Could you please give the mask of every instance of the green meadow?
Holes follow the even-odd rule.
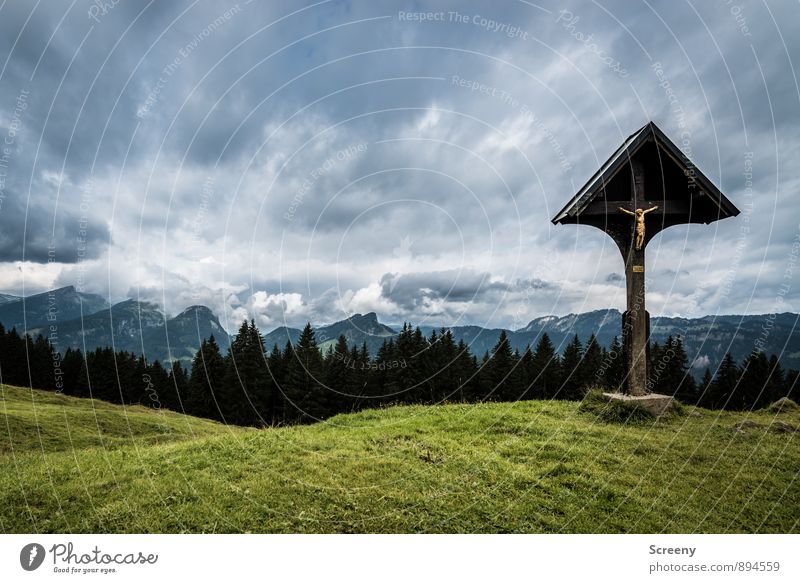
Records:
[[[463,533],[798,532],[800,516],[800,441],[800,411],[795,407],[746,413],[719,412],[685,407],[682,414],[658,420],[637,417],[613,421],[576,402],[554,401],[392,407],[342,415],[314,425],[258,429],[232,427],[175,413],[73,398],[46,392],[0,385],[0,532],[72,533],[91,532],[133,533],[144,532]]]

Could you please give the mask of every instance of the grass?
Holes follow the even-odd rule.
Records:
[[[164,410],[160,411],[138,406],[123,407],[98,400],[78,399],[55,393],[8,386],[0,384],[0,456],[12,454],[25,454],[33,450],[41,454],[92,448],[115,449],[122,447],[142,447],[213,435],[230,434],[231,429],[221,424]]]
[[[232,428],[176,414],[102,404],[23,389],[3,388],[0,414],[15,421],[0,426],[11,431],[0,454],[0,531],[15,532],[795,532],[800,531],[800,449],[794,428],[800,427],[800,411],[737,413],[714,412],[688,407],[680,417],[631,423],[607,423],[575,403],[534,401],[469,405],[403,406],[338,416],[323,424],[260,430]],[[38,438],[38,426],[47,439]]]

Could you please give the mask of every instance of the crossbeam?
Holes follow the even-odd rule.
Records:
[[[603,199],[591,201],[580,213],[582,217],[591,216],[607,216],[617,214],[620,207],[631,211],[635,211],[635,207],[644,208],[651,208],[658,205],[658,210],[653,212],[651,216],[669,216],[671,215],[684,217],[690,214],[690,205],[687,201],[671,200],[645,201],[635,204],[631,201],[611,201]]]

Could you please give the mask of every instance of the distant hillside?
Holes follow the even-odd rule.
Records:
[[[48,334],[48,314],[56,314],[58,340],[55,344],[62,351],[68,347],[93,349],[108,346],[161,360],[178,359],[188,365],[203,339],[214,335],[223,353],[229,348],[230,338],[213,312],[205,306],[192,306],[174,318],[167,319],[155,304],[128,300],[110,307],[102,296],[78,292],[71,286],[22,299],[0,294],[0,322],[8,329],[14,326],[22,332],[26,318],[28,332]],[[651,322],[651,341],[664,343],[668,335],[682,336],[690,361],[696,363],[695,373],[699,375],[707,365],[713,372],[728,350],[738,362],[752,351],[758,341],[766,353],[779,355],[785,368],[800,369],[799,314],[784,314],[741,316],[736,315],[708,316],[700,318],[654,317]],[[543,333],[547,333],[560,352],[575,333],[584,341],[594,332],[602,345],[609,346],[614,336],[621,336],[621,313],[616,310],[598,310],[586,313],[536,318],[519,330],[507,331],[512,347],[521,351],[529,344],[534,347]],[[351,346],[365,343],[373,357],[384,341],[396,335],[398,328],[380,323],[376,314],[356,314],[344,320],[315,328],[316,340],[324,352],[343,334]],[[467,325],[451,328],[456,341],[464,340],[478,358],[495,346],[502,329]],[[301,329],[280,326],[265,335],[265,345],[269,351],[276,343],[282,350],[288,340],[295,344],[300,337]],[[434,328],[430,326],[420,326],[427,337]]]
[[[762,338],[765,353],[779,355],[786,368],[800,369],[800,323],[798,314],[784,313],[771,316],[765,315],[741,316],[736,315],[710,316],[692,319],[671,317],[654,317],[651,321],[651,341],[663,344],[669,335],[682,337],[691,364],[696,362],[695,373],[701,374],[707,365],[713,372],[728,350],[738,362],[755,349],[755,340]],[[560,352],[576,333],[584,342],[594,333],[602,345],[609,346],[615,336],[621,337],[622,315],[618,310],[600,310],[580,314],[571,314],[564,316],[546,316],[534,319],[527,326],[515,331],[506,330],[513,348],[523,351],[528,344],[534,347],[543,333],[547,333]],[[340,333],[344,333],[349,343],[360,345],[366,341],[371,354],[375,355],[383,342],[397,333],[395,329],[379,323],[375,312],[364,315],[358,314],[346,320],[314,329],[319,343],[324,349],[337,339]],[[503,329],[467,325],[450,328],[456,341],[463,340],[469,345],[472,353],[480,357],[495,346]],[[276,344],[282,349],[288,338],[293,343],[298,341],[301,330],[293,328],[281,327],[267,334],[264,339],[268,349]],[[440,327],[420,326],[426,337]]]
[[[167,320],[157,306],[151,303],[128,300],[80,319],[58,322],[56,348],[63,353],[68,347],[90,350],[100,347],[113,347],[118,351],[126,351],[145,355],[148,360],[179,360],[187,367],[204,338],[214,335],[222,350],[226,351],[229,346],[229,337],[220,324],[217,318],[208,308],[197,306],[189,308],[174,318]],[[48,335],[48,328],[33,328],[30,333]]]
[[[15,301],[22,299],[18,296],[13,295],[0,293],[0,305]]]
[[[42,392],[0,386],[0,525],[6,533],[163,533],[244,532],[317,533],[683,533],[797,533],[800,510],[800,451],[789,432],[800,424],[798,411],[729,413],[690,408],[690,415],[645,423],[606,423],[569,401],[528,401],[463,405],[392,407],[339,416],[314,425],[248,430],[172,413],[100,403]]]
[[[714,370],[726,353],[730,350],[735,360],[740,361],[753,350],[757,339],[762,338],[765,353],[780,355],[784,367],[800,369],[800,323],[798,314],[785,313],[771,316],[764,315],[744,316],[733,315],[709,316],[693,319],[666,317],[655,317],[651,319],[651,342],[664,343],[669,335],[682,337],[690,362],[697,362],[696,374],[701,374],[706,366]],[[515,331],[507,331],[512,347],[522,351],[529,344],[533,347],[543,333],[547,333],[559,351],[563,350],[571,337],[576,334],[585,342],[593,332],[603,346],[610,346],[614,336],[621,337],[622,315],[618,310],[601,310],[578,314],[564,316],[546,316],[532,320],[527,326]],[[487,329],[475,326],[459,326],[451,329],[456,340],[463,339],[469,344],[473,353],[479,356],[492,349],[500,335],[501,329]],[[429,336],[432,327],[423,327],[423,331]],[[764,327],[769,328],[769,333],[764,337]]]
[[[203,340],[213,335],[223,353],[228,350],[230,343],[229,336],[220,323],[216,315],[208,308],[204,306],[191,306],[175,317],[166,321],[166,330],[162,327],[155,327],[148,330],[143,336],[142,343],[146,349],[148,355],[154,354],[161,355],[160,360],[166,360],[167,356],[171,356],[170,360],[179,360],[188,366]]]
[[[315,335],[318,344],[323,351],[334,345],[340,335],[344,335],[350,345],[355,345],[359,347],[365,342],[371,354],[376,354],[384,340],[393,337],[397,332],[388,326],[379,323],[376,313],[372,312],[364,315],[356,314],[344,320],[328,325],[315,328]],[[299,339],[302,330],[286,327],[280,327],[267,334],[265,338],[265,346],[269,349],[276,344],[282,349],[288,340],[295,344]]]
[[[26,297],[0,302],[0,321],[6,329],[17,328],[18,332],[22,333],[26,330],[45,327],[50,321],[60,323],[90,315],[100,310],[108,308],[108,303],[101,295],[78,292],[72,285],[58,289]]]

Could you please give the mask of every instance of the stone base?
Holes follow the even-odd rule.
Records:
[[[653,393],[641,396],[633,396],[620,393],[603,393],[603,397],[611,401],[618,401],[633,404],[643,408],[655,417],[658,417],[671,412],[674,408],[675,399],[671,396]]]

